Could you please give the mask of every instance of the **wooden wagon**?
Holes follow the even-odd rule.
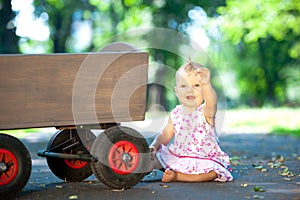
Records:
[[[102,51],[97,53],[75,54],[11,55],[0,55],[0,130],[7,130],[40,127],[56,127],[58,131],[49,142],[46,150],[39,151],[38,155],[46,157],[49,168],[58,177],[67,181],[81,181],[93,174],[104,183],[113,188],[130,188],[141,180],[147,171],[149,152],[147,142],[140,133],[128,127],[121,127],[119,122],[144,120],[146,105],[146,98],[148,63],[148,53],[138,51],[133,47],[124,43],[114,43],[105,47]],[[29,178],[31,170],[31,159],[27,149],[17,138],[4,134],[0,134],[0,197],[9,196],[24,187]],[[96,137],[91,129],[100,129],[105,130]]]

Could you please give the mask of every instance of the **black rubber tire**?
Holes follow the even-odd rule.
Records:
[[[18,139],[12,136],[4,134],[0,134],[0,149],[7,151],[8,151],[13,154],[16,159],[16,165],[18,166],[16,176],[11,180],[3,185],[1,183],[0,190],[0,199],[12,199],[26,184],[29,179],[31,172],[32,166],[31,157],[28,150],[27,149],[23,143]],[[3,156],[0,157],[0,162],[5,163]],[[16,167],[12,165],[11,165],[10,167]],[[1,171],[0,173],[0,177],[2,175]],[[8,155],[10,154],[5,154]],[[14,162],[9,162],[12,163]]]
[[[68,153],[77,154],[78,152],[86,154],[89,154],[89,152],[83,144],[88,142],[82,141],[83,137],[79,137],[76,129],[65,129],[59,131],[53,136],[49,142],[47,147],[47,151],[58,153]],[[92,172],[89,163],[82,167],[78,168],[72,168],[66,164],[65,159],[59,158],[47,157],[47,162],[50,169],[54,175],[63,180],[69,182],[78,182],[82,181],[92,175]],[[79,145],[78,145],[70,150],[64,152],[63,148],[76,142],[79,141]],[[70,133],[75,139],[71,141],[54,149],[53,148],[60,144],[65,143],[70,137]],[[90,132],[89,135],[92,141],[96,138],[94,134]],[[85,131],[91,131],[87,130]]]
[[[143,177],[147,174],[150,160],[150,155],[148,145],[146,141],[142,135],[133,129],[126,127],[115,126],[106,130],[97,137],[92,146],[91,154],[99,160],[96,162],[91,162],[91,167],[94,174],[97,179],[105,184],[110,187],[116,189],[128,189],[140,182]],[[119,141],[127,141],[133,144],[138,150],[140,157],[139,162],[136,169],[132,173],[126,174],[121,174],[117,173],[109,166],[108,155],[109,150]]]

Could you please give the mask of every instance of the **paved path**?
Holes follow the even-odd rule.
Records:
[[[40,158],[36,156],[36,151],[40,149],[45,149],[48,141],[44,139],[34,138],[26,138],[23,140],[30,150],[33,160],[33,168],[30,180],[22,192],[18,195],[17,199],[21,200],[48,199],[92,199],[166,199],[228,199],[232,200],[249,199],[265,199],[300,200],[300,140],[292,137],[260,134],[223,134],[220,139],[222,149],[231,156],[234,180],[233,182],[225,183],[210,182],[206,183],[172,183],[164,184],[159,181],[162,175],[160,171],[156,171],[148,176],[141,182],[131,189],[123,191],[112,190],[96,180],[94,176],[81,183],[65,183],[53,175],[48,168],[44,158]],[[48,139],[48,135],[44,136]]]

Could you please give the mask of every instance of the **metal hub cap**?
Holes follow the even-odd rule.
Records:
[[[1,162],[0,165],[0,171],[1,173],[6,171],[7,169],[7,165],[5,163]]]
[[[140,157],[139,152],[135,144],[129,141],[124,140],[122,141],[117,142],[109,149],[108,156],[108,164],[111,169],[116,173],[122,175],[133,173],[139,165]]]
[[[16,156],[10,150],[4,149],[0,149],[0,186],[8,184],[12,182],[15,178],[17,174],[19,166],[18,163]]]

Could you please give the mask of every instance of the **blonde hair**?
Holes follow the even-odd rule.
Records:
[[[177,70],[176,75],[176,77],[179,73],[183,72],[183,71],[188,73],[189,74],[196,72],[198,69],[203,68],[203,65],[200,64],[192,61],[190,59],[188,62],[184,64]]]
[[[204,68],[203,67],[201,64],[191,61],[188,62],[182,66],[186,72],[191,73],[189,72],[193,72],[200,68]]]

